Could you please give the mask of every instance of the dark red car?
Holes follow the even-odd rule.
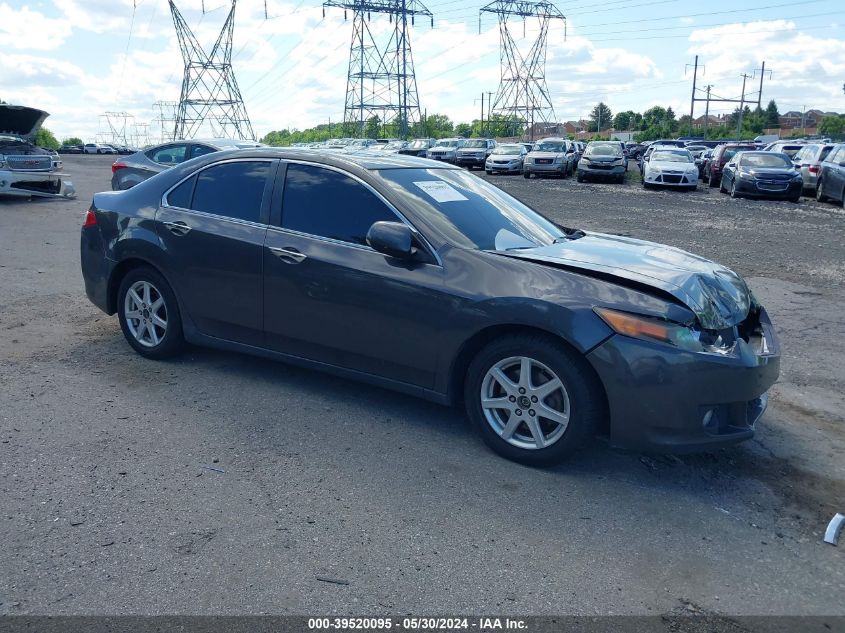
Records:
[[[719,186],[723,169],[726,163],[739,151],[750,151],[757,150],[757,146],[751,143],[726,143],[728,144],[718,145],[714,150],[712,156],[704,166],[702,180],[708,182],[710,187],[715,187]]]

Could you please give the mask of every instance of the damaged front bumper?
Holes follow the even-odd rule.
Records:
[[[731,354],[720,354],[685,351],[667,345],[615,334],[586,356],[598,374],[606,390],[611,424],[611,443],[620,447],[671,452],[693,452],[736,443],[751,438],[756,424],[767,407],[767,391],[777,381],[780,367],[780,346],[765,310],[761,308],[758,316],[762,336],[750,340],[738,339]]]
[[[0,195],[30,197],[30,196],[74,198],[77,192],[67,174],[55,172],[37,171],[28,172],[24,171],[5,171],[0,171]]]

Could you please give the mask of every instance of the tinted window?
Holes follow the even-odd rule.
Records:
[[[747,166],[766,167],[772,167],[787,168],[792,167],[792,163],[787,156],[777,153],[770,152],[768,153],[753,153],[745,152],[740,157],[740,164]]]
[[[187,145],[181,144],[179,145],[170,145],[150,150],[146,154],[154,162],[167,165],[177,164],[186,161]]]
[[[215,165],[204,170],[199,173],[191,207],[195,210],[256,222],[260,220],[260,209],[270,164],[265,161],[239,161]]]
[[[193,193],[193,189],[196,177],[192,177],[182,183],[170,192],[167,197],[167,202],[169,206],[187,209],[191,209],[191,198]]]
[[[290,164],[287,169],[283,202],[282,227],[310,234],[365,245],[366,235],[373,223],[380,221],[398,221],[398,217],[376,196],[360,182],[338,172],[311,165]]]
[[[193,158],[209,154],[218,150],[209,146],[203,145],[192,145],[191,158]]]

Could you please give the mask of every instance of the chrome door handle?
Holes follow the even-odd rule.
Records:
[[[296,250],[291,248],[273,247],[269,247],[269,250],[276,256],[284,260],[293,260],[286,263],[299,263],[306,259],[306,255]]]
[[[169,230],[176,235],[184,235],[188,233],[192,228],[185,223],[180,221],[175,222],[163,222],[164,226]]]

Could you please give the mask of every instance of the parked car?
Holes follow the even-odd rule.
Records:
[[[24,197],[75,197],[75,189],[67,174],[62,172],[63,162],[55,153],[50,150],[36,146],[35,142],[36,134],[49,114],[42,110],[18,105],[0,104],[0,195]]]
[[[492,150],[485,163],[485,170],[487,174],[500,173],[518,173],[522,172],[524,164],[524,160],[528,153],[528,150],[524,144],[516,143],[510,143],[508,144],[500,144]]]
[[[720,193],[729,193],[732,198],[747,196],[763,198],[785,198],[793,202],[799,202],[803,188],[803,181],[800,173],[792,162],[789,156],[784,153],[761,151],[740,151],[725,166],[721,176]]]
[[[644,152],[647,147],[641,143],[633,142],[629,142],[624,145],[626,145],[626,150],[627,156],[630,160],[632,158],[638,161]]]
[[[522,175],[526,178],[543,175],[555,175],[565,178],[574,173],[575,155],[574,145],[570,140],[559,138],[545,138],[535,143],[525,158]]]
[[[456,164],[460,166],[465,166],[471,170],[476,167],[483,169],[489,155],[496,146],[496,141],[492,139],[468,139],[461,148],[457,150],[456,159]]]
[[[240,149],[262,147],[260,142],[223,138],[171,142],[149,148],[118,160],[112,164],[112,190],[123,190],[128,189],[157,174],[178,164],[197,157],[226,149]]]
[[[185,342],[256,354],[376,384],[445,404],[460,403],[485,442],[504,457],[534,465],[559,462],[599,427],[608,429],[612,445],[673,451],[711,449],[751,438],[781,366],[779,344],[768,316],[739,275],[725,267],[670,246],[558,226],[503,191],[462,169],[415,158],[266,148],[213,153],[175,167],[126,191],[95,194],[81,230],[81,266],[87,297],[106,314],[116,314],[127,343],[144,358],[159,359],[177,355]]]
[[[455,163],[458,149],[464,146],[466,139],[462,138],[448,138],[438,140],[436,144],[428,150],[426,156],[431,159],[443,161],[451,163]]]
[[[698,168],[699,174],[699,180],[703,180],[703,178],[705,167],[708,162],[712,157],[714,149],[707,149],[698,153],[698,156],[694,158],[695,163]]]
[[[815,195],[817,181],[821,168],[821,164],[834,146],[833,144],[811,143],[801,148],[792,158],[793,162],[801,173],[803,181],[804,190],[810,192]]]
[[[624,182],[626,170],[624,157],[621,150],[613,144],[591,142],[587,146],[586,150],[577,167],[577,182],[583,182],[587,179],[602,179],[606,180],[611,179],[620,184]]]
[[[607,144],[619,149],[623,158],[623,162],[626,172],[628,167],[628,158],[625,152],[625,146],[624,142],[612,140],[608,141],[600,140],[598,141],[591,141],[590,144]]]
[[[650,142],[649,147],[659,147],[657,146],[670,147],[685,148],[687,141],[675,139],[659,139]]]
[[[778,141],[765,146],[764,151],[783,153],[791,158],[806,145],[806,141]]]
[[[643,188],[658,186],[696,190],[698,182],[698,169],[695,164],[690,153],[685,149],[674,147],[663,147],[657,146],[653,151],[644,165],[643,178]]]
[[[818,178],[816,190],[816,199],[819,201],[832,200],[845,206],[845,142],[834,146],[821,164],[821,169]]]
[[[83,153],[83,146],[75,144],[64,144],[56,151],[60,154],[79,154]]]
[[[405,155],[425,157],[428,150],[436,144],[436,139],[430,138],[425,139],[415,139],[409,143],[407,147],[399,151],[399,153]]]
[[[88,154],[117,154],[116,150],[108,145],[96,143],[86,143],[83,147],[83,153]]]
[[[705,165],[703,170],[704,174],[703,179],[712,187],[718,186],[721,180],[721,173],[726,163],[739,151],[753,151],[757,149],[755,145],[750,143],[726,143],[715,148],[711,157]]]
[[[382,144],[376,145],[370,148],[373,151],[377,151],[386,154],[399,154],[403,149],[407,148],[408,144],[407,141],[395,140]]]

